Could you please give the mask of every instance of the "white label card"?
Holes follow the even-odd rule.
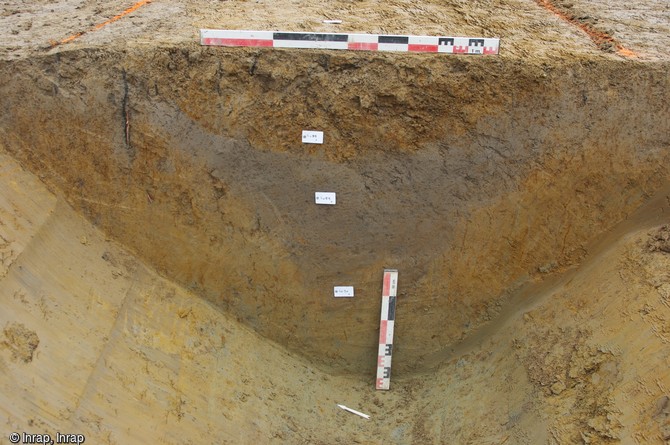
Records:
[[[302,130],[302,142],[304,143],[319,144],[323,144],[323,131],[314,131]]]
[[[335,286],[334,289],[334,297],[354,297],[354,287],[352,286]]]
[[[331,205],[335,205],[336,203],[336,193],[334,192],[315,192],[315,203],[318,204]]]

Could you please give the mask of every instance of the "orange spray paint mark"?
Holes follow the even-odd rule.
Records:
[[[613,37],[606,33],[595,29],[589,24],[581,22],[573,16],[565,14],[561,9],[557,7],[549,0],[535,0],[539,5],[552,12],[559,17],[564,20],[579,28],[587,34],[596,45],[600,48],[607,44],[611,44],[615,49],[616,53],[622,56],[632,58],[638,57],[638,54],[631,50],[627,49],[617,42]]]
[[[142,6],[146,4],[151,3],[152,0],[141,0],[117,15],[106,21],[96,25],[92,28],[87,31],[83,31],[72,35],[58,42],[52,42],[51,46],[54,47],[58,45],[67,43],[72,41],[80,37],[88,32],[95,31],[102,28],[107,25],[114,22],[138,9]]]

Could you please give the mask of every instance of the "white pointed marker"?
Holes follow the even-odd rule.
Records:
[[[366,419],[369,419],[370,417],[369,415],[365,414],[340,404],[337,405],[337,406],[344,410],[357,415]]]

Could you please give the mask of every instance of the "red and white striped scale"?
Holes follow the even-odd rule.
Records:
[[[499,47],[499,39],[495,38],[450,37],[436,36],[417,36],[361,34],[297,32],[287,32],[201,29],[201,44],[207,46],[230,46],[325,49],[351,50],[388,51],[421,52],[455,54],[490,55],[498,55]]]
[[[381,390],[388,390],[390,386],[391,360],[392,356],[395,312],[398,278],[398,271],[393,269],[385,269],[383,278],[382,299],[379,343],[377,369],[376,389]]]

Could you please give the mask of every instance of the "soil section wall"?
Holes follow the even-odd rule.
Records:
[[[670,143],[668,66],[606,57],[555,63],[499,58],[431,57],[412,55],[208,48],[193,45],[177,48],[80,49],[1,64],[0,143],[105,233],[122,243],[166,276],[196,292],[264,335],[331,371],[374,372],[382,267],[400,269],[397,341],[393,364],[398,371],[424,370],[438,363],[435,357],[465,339],[499,312],[515,288],[580,263],[587,243],[635,210],[666,178]],[[315,207],[312,194],[319,189],[338,192],[337,207]],[[302,129],[324,130],[326,143],[320,147],[299,143]],[[332,285],[356,285],[356,298],[344,301],[332,298]]]

